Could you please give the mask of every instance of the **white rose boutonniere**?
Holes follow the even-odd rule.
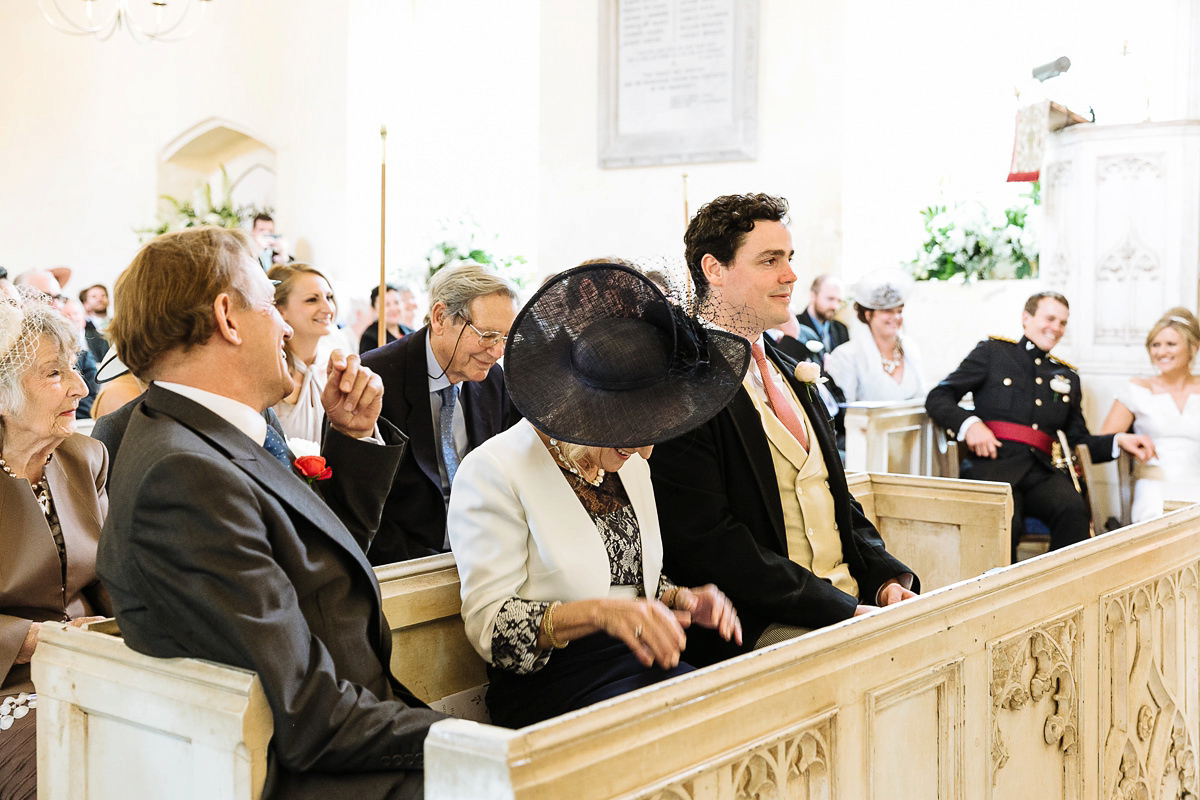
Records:
[[[1070,393],[1071,389],[1071,383],[1070,379],[1060,374],[1052,377],[1049,384],[1051,389],[1057,393],[1066,395]]]
[[[794,375],[797,380],[801,382],[810,384],[825,383],[828,379],[821,376],[821,369],[819,365],[810,361],[799,362],[794,371]]]
[[[824,349],[824,344],[819,340],[809,340],[805,343],[808,350],[814,354],[819,353]]]

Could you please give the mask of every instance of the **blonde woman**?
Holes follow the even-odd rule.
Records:
[[[293,332],[285,347],[294,389],[289,395],[273,407],[288,438],[320,442],[324,416],[321,394],[324,388],[330,348],[322,345],[332,342],[331,334],[336,332],[336,306],[333,292],[328,281],[321,272],[305,264],[274,265],[268,272],[268,277],[277,283],[275,293],[275,306]]]
[[[1200,500],[1200,397],[1200,378],[1192,373],[1192,365],[1200,344],[1200,327],[1195,316],[1184,307],[1169,309],[1152,327],[1146,339],[1146,347],[1156,375],[1131,379],[1118,394],[1104,423],[1101,433],[1117,433],[1129,430],[1149,436],[1154,442],[1154,457],[1145,463],[1136,463],[1132,518],[1136,522],[1162,515],[1164,500]]]

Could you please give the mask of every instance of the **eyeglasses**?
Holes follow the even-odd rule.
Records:
[[[506,345],[509,337],[497,331],[481,331],[473,325],[467,317],[463,316],[464,322],[477,334],[480,347],[486,349],[490,349],[499,344]]]

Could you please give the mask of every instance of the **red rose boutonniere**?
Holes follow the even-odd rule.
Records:
[[[311,485],[317,481],[324,481],[332,478],[332,468],[326,465],[326,460],[319,456],[301,456],[294,461],[294,466],[301,476]]]

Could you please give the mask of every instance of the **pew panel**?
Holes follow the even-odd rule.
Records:
[[[881,534],[889,550],[921,575],[923,591],[927,592],[1008,564],[1012,509],[1011,490],[1008,484],[888,474],[848,475],[850,490]]]
[[[124,800],[141,797],[250,800],[260,797],[266,774],[266,752],[274,725],[258,677],[252,672],[193,659],[158,659],[136,653],[111,634],[43,625],[33,663],[33,677],[38,690],[38,761],[39,795],[43,800]]]
[[[935,457],[933,426],[926,414],[923,399],[907,401],[863,401],[846,404],[845,423],[846,436],[845,449],[847,470],[853,472],[895,473],[930,476],[942,475]]]
[[[1197,792],[1195,769],[1200,675],[1197,578],[1200,568],[1200,508],[1191,508],[927,594],[917,600],[853,620],[525,729],[510,732],[457,720],[436,724],[428,740],[427,797],[431,800],[485,796],[520,798],[641,798],[702,800],[759,796],[892,798],[905,797],[1005,800],[1126,796],[1178,796]],[[468,794],[467,787],[489,787],[488,795]]]
[[[486,666],[467,639],[460,615],[461,603],[458,574],[452,554],[448,553],[375,568],[380,585],[384,612],[392,632],[392,670],[411,691],[428,704],[487,683]],[[465,711],[461,705],[454,710]]]

